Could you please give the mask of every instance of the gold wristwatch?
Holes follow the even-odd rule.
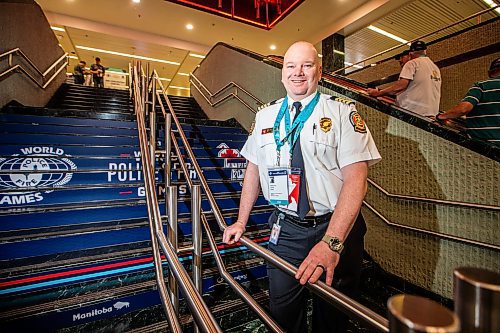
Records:
[[[343,243],[341,242],[339,238],[330,236],[325,234],[321,240],[328,244],[329,248],[333,251],[338,253],[340,255],[344,247]]]

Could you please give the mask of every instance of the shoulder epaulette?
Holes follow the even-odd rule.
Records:
[[[269,106],[276,104],[280,99],[267,103],[266,103],[260,106],[257,111],[259,111]]]
[[[355,105],[355,101],[342,97],[334,96],[333,96],[329,99],[345,104],[350,105]]]

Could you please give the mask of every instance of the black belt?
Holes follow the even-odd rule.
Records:
[[[284,213],[283,211],[277,210],[276,211],[276,215],[282,214],[284,215],[284,219],[288,222],[307,228],[316,226],[324,223],[328,223],[330,221],[332,214],[332,212],[319,216],[314,216],[306,217],[302,220],[301,221],[299,217]]]

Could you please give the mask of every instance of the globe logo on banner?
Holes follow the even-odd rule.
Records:
[[[0,197],[0,204],[5,205],[24,204],[31,203],[43,200],[43,195],[37,188],[46,188],[62,186],[68,183],[72,178],[73,173],[77,168],[75,164],[67,158],[63,157],[64,152],[61,148],[45,147],[27,147],[21,149],[22,154],[16,154],[9,158],[0,158],[0,189],[7,189],[8,191]],[[52,189],[43,191],[45,193],[51,193]]]

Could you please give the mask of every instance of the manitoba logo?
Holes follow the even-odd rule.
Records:
[[[73,173],[77,168],[75,164],[67,158],[63,157],[65,152],[59,148],[47,147],[28,147],[20,149],[22,154],[16,154],[9,158],[0,158],[0,189],[7,190],[0,198],[0,205],[16,205],[37,202],[43,200],[43,193],[48,193],[52,192],[52,188],[65,185],[71,180]]]

